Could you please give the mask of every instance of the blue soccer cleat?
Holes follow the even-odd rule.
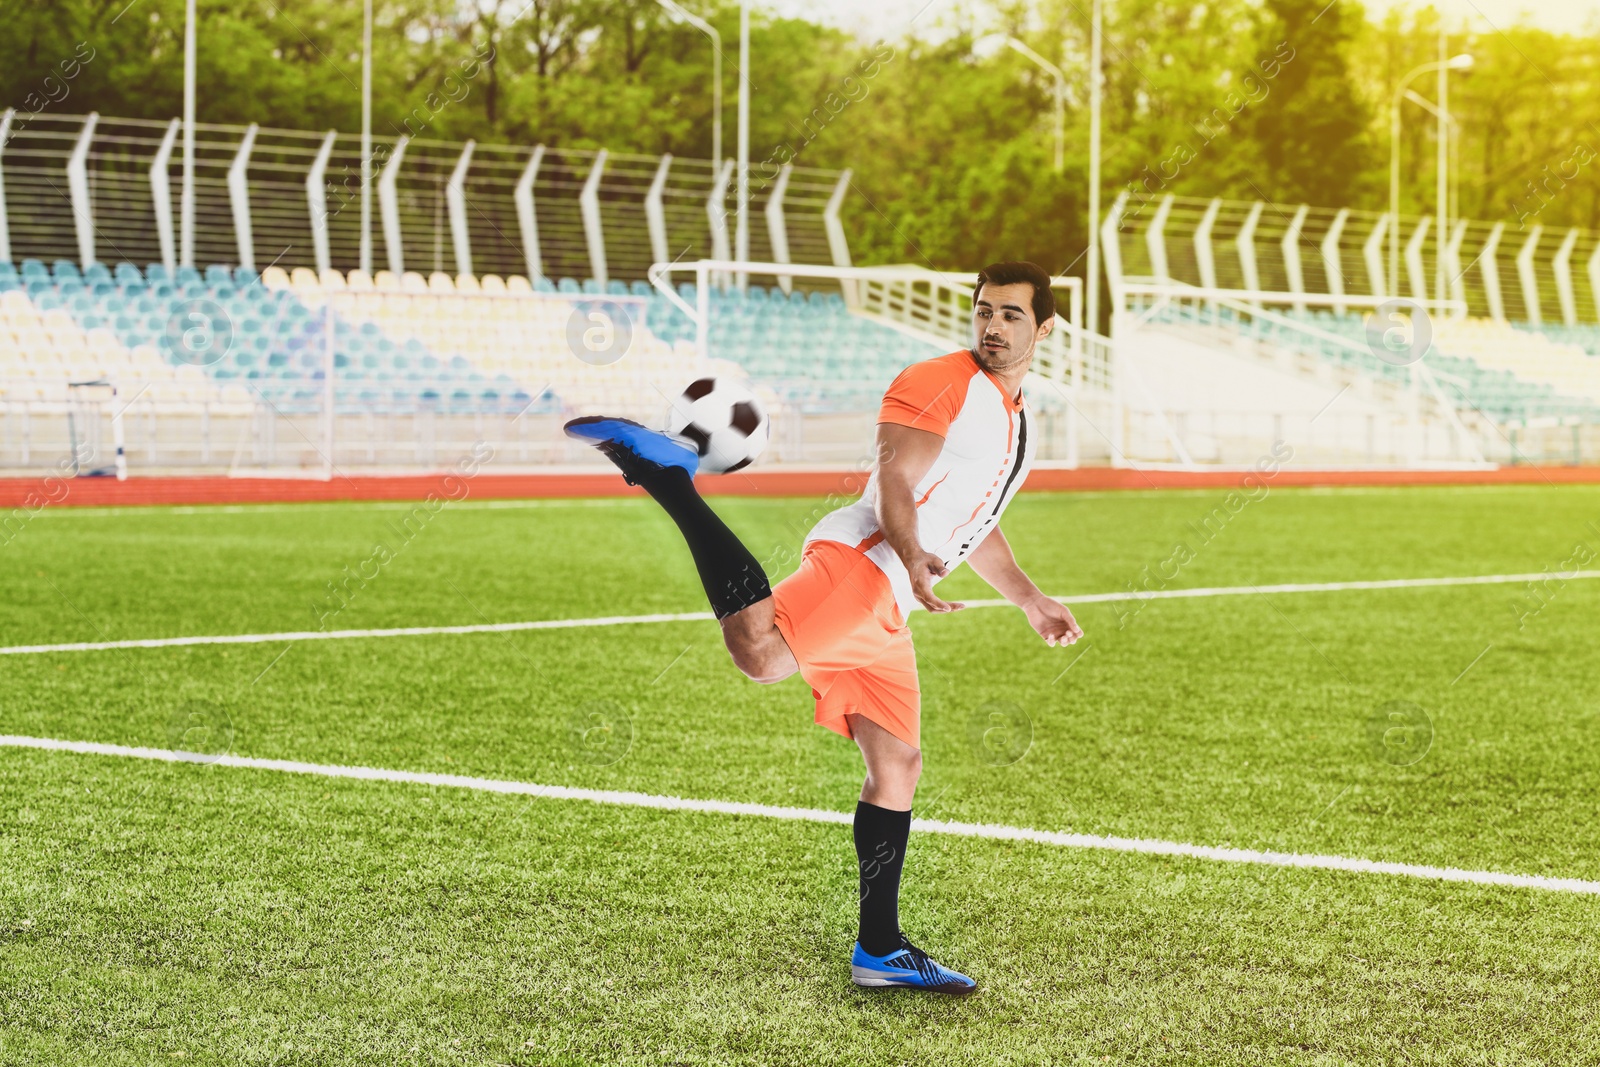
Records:
[[[879,988],[886,987],[920,989],[955,995],[968,995],[979,989],[976,981],[965,975],[942,966],[930,959],[924,951],[914,945],[901,934],[902,945],[883,956],[873,956],[867,953],[858,941],[855,945],[851,969],[852,980],[857,986]]]
[[[698,470],[699,455],[696,450],[681,443],[671,435],[649,429],[636,422],[620,417],[592,416],[571,420],[564,425],[564,432],[570,437],[593,444],[619,467],[629,485],[638,485],[641,479],[674,467],[685,470],[692,478]]]

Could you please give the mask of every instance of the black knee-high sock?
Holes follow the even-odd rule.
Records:
[[[688,544],[714,614],[719,620],[771,596],[771,588],[764,571],[756,559],[699,495],[688,472],[674,467],[652,475],[639,483],[664,509],[679,527]]]
[[[911,811],[895,811],[859,800],[854,821],[854,839],[860,874],[860,917],[859,940],[865,951],[874,956],[884,956],[901,945],[898,917],[898,898],[900,881],[911,821]]]

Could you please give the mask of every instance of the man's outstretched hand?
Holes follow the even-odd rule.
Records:
[[[1050,646],[1069,646],[1083,636],[1083,631],[1068,608],[1052,598],[1042,594],[1022,606],[1030,624]]]
[[[922,607],[931,612],[949,612],[965,608],[965,603],[942,601],[933,591],[932,585],[935,578],[943,577],[949,572],[941,557],[934,553],[920,550],[904,561],[907,565],[915,598]]]

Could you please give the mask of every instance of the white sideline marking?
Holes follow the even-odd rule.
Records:
[[[11,655],[223,644],[270,643],[284,641],[323,640],[514,632],[518,631],[710,620],[715,616],[708,611],[462,625],[194,636],[0,647],[0,655]],[[1308,583],[1147,591],[1130,591],[1055,597],[1059,601],[1070,604],[1246,595],[1253,593],[1300,593],[1502,584],[1548,580],[1553,575],[1545,572],[1528,574],[1426,578],[1320,583]],[[965,600],[966,607],[999,607],[1010,603],[1002,599]],[[1585,570],[1557,576],[1565,580],[1600,578],[1600,570]]]
[[[227,515],[287,512],[302,512],[317,508],[335,508],[360,510],[412,508],[421,505],[421,500],[393,500],[305,501],[290,503],[266,503],[227,505],[178,505],[147,504],[61,507],[45,511],[39,514],[66,517],[162,517],[170,515]],[[600,498],[571,498],[461,500],[448,503],[451,510],[516,510],[538,508],[588,507],[608,507],[637,502],[634,497]]]
[[[402,783],[653,809],[750,816],[811,823],[850,824],[854,814],[839,811],[547,785],[460,775],[222,755],[13,735],[0,735],[0,746],[172,762],[196,763],[335,778]],[[1470,870],[1326,855],[1273,852],[1146,839],[1046,831],[1003,825],[913,819],[912,828],[920,832],[994,840],[1021,841],[1052,846],[1183,857],[1224,862],[1389,875],[1434,880],[1600,895],[1600,881]]]
[[[713,612],[703,612],[528,621],[503,623],[357,630],[311,631],[256,634],[214,635],[46,645],[0,647],[0,655],[92,651],[113,649],[154,648],[197,645],[270,643],[284,641],[321,640],[488,633],[645,623],[706,620],[714,619]]]
[[[676,614],[610,614],[592,619],[541,619],[531,622],[480,622],[470,625],[407,625],[388,630],[303,630],[281,633],[207,633],[198,637],[147,637],[124,641],[76,641],[67,645],[13,645],[0,649],[0,656],[25,656],[36,653],[94,653],[112,648],[173,648],[184,645],[265,645],[271,641],[329,641],[365,637],[428,637],[437,633],[511,633],[517,630],[568,630],[589,625],[626,625],[644,622],[699,622],[716,617],[709,611],[682,611]],[[1293,582],[1283,585],[1215,585],[1209,589],[1161,589],[1154,592],[1084,593],[1078,597],[1055,597],[1063,603],[1109,603],[1116,600],[1185,600],[1190,597],[1242,597],[1248,593],[1335,593],[1361,589],[1425,589],[1431,585],[1501,585],[1517,582],[1547,581],[1549,573],[1531,574],[1481,574],[1464,577],[1398,577],[1370,582]],[[965,600],[967,608],[1004,608],[1009,600]],[[1575,571],[1557,576],[1568,582],[1583,577],[1600,577],[1600,571]]]

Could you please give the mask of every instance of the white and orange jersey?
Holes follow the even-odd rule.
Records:
[[[877,422],[898,424],[943,435],[945,444],[927,473],[914,488],[920,545],[954,569],[996,527],[1005,508],[1025,482],[1037,448],[1038,434],[1024,398],[1008,396],[996,378],[980,366],[971,351],[963,350],[910,365],[894,380],[884,397]],[[881,530],[875,510],[879,478],[875,467],[860,499],[825,516],[807,535],[806,541],[823,539],[846,543],[865,553],[888,576],[903,617],[916,607],[909,574]]]

